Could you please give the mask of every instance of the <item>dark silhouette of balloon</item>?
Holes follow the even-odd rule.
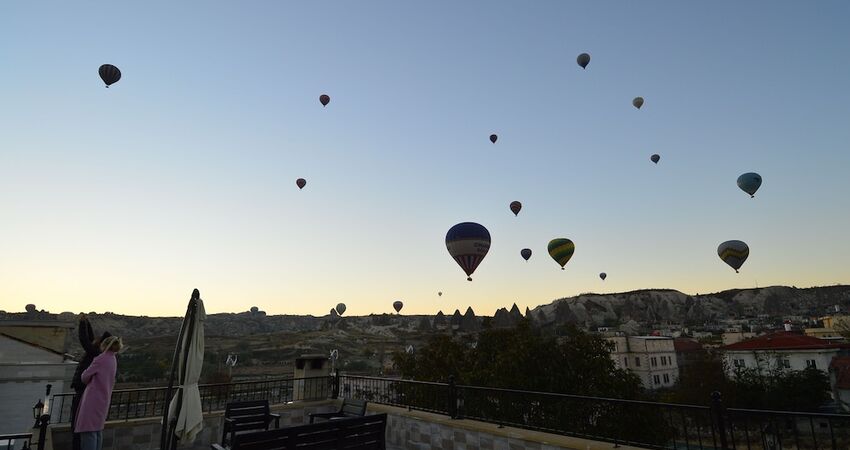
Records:
[[[527,261],[529,260],[532,255],[532,250],[527,248],[525,248],[521,250],[521,256]]]
[[[99,74],[101,78],[106,85],[107,89],[111,85],[115,83],[120,80],[121,76],[121,72],[116,66],[109,64],[102,64],[99,69]]]
[[[585,70],[590,61],[590,55],[587,53],[581,53],[577,58],[577,62],[579,66],[581,66]]]
[[[734,269],[737,274],[740,268],[747,259],[749,254],[749,248],[746,243],[738,240],[730,240],[720,244],[717,250],[719,257],[727,264]]]
[[[599,274],[599,276],[603,281],[607,278],[607,274],[604,272],[603,272]]]
[[[468,276],[468,280],[472,281],[471,276],[488,252],[491,244],[491,238],[487,229],[479,224],[471,222],[464,222],[451,227],[446,236],[446,246],[451,256],[465,272]]]
[[[297,185],[299,189],[303,189],[306,185],[306,180],[302,178],[298,178],[296,181],[296,185]]]
[[[638,109],[640,109],[644,103],[644,99],[641,97],[635,97],[633,100],[633,106],[637,108]]]
[[[651,159],[652,162],[656,164],[660,161],[660,156],[657,154],[653,154],[650,159]]]
[[[400,313],[400,311],[403,307],[403,302],[399,300],[398,300],[394,302],[393,303],[393,307],[397,313]]]
[[[751,195],[751,198],[754,198],[754,195],[761,185],[762,183],[762,178],[759,174],[750,172],[752,173],[745,173],[738,177],[737,182],[738,187],[745,192]]]
[[[325,106],[330,102],[330,98],[328,95],[324,94],[321,94],[319,98],[322,105]]]
[[[511,211],[516,215],[514,216],[518,216],[518,214],[522,208],[522,206],[521,202],[517,201],[512,201],[509,206]]]
[[[339,303],[336,307],[335,309],[336,311],[340,316],[343,315],[346,310],[346,305],[343,303]]]
[[[574,254],[575,249],[575,245],[570,239],[562,238],[558,238],[550,241],[548,245],[548,251],[550,255],[561,267],[564,271],[564,267]]]
[[[495,134],[491,134],[489,138],[491,142],[495,144],[498,138],[499,137]]]
[[[441,292],[442,291],[438,292],[438,296],[442,296],[444,294]]]

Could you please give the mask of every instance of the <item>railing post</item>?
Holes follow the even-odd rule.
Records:
[[[721,450],[729,450],[727,440],[725,418],[726,420],[726,412],[722,402],[722,394],[718,391],[711,392],[711,413],[713,417],[719,437],[720,446]]]
[[[450,374],[448,382],[448,410],[449,416],[453,419],[457,418],[457,393],[454,376]]]
[[[338,371],[335,371],[333,376],[332,385],[332,397],[333,399],[337,399],[339,398],[340,390],[340,376]]]

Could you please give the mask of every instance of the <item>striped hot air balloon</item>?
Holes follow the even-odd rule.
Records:
[[[738,271],[747,259],[749,254],[749,248],[747,244],[742,241],[736,240],[730,240],[720,244],[717,250],[718,254],[721,259],[738,273]]]
[[[471,222],[464,222],[451,227],[446,236],[446,246],[451,256],[465,272],[468,276],[468,280],[472,281],[471,276],[488,252],[491,244],[491,238],[487,229],[479,224]]]
[[[522,203],[518,201],[514,201],[510,203],[509,207],[511,211],[516,215],[517,217],[522,208]]]
[[[570,239],[562,238],[558,238],[550,241],[548,245],[548,251],[550,255],[561,267],[564,271],[564,267],[574,254],[575,249],[575,245]]]

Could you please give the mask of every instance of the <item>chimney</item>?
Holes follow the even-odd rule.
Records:
[[[788,332],[792,331],[792,325],[790,320],[785,320],[784,323],[784,328],[786,332]]]

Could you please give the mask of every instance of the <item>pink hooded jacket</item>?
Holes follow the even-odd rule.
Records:
[[[82,373],[81,378],[86,385],[79,407],[74,431],[78,433],[103,430],[110,404],[117,371],[117,361],[115,353],[111,351],[105,351],[94,359],[89,367]]]

